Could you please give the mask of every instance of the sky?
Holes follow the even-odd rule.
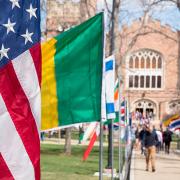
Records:
[[[149,15],[154,19],[160,20],[161,24],[164,25],[169,25],[175,32],[178,28],[180,31],[180,12],[177,8],[173,3],[166,2],[158,6],[157,6],[150,11]],[[121,5],[119,17],[119,21],[120,27],[124,24],[131,25],[133,21],[138,19],[143,16],[143,11],[146,7],[147,6],[143,6],[141,2],[145,0],[143,0],[121,0]],[[43,32],[46,28],[45,25],[46,13],[45,11],[41,11],[41,16],[42,16],[41,20],[42,20],[41,24],[42,30]],[[99,12],[102,8],[104,4],[104,0],[98,0],[98,3],[97,6]],[[112,5],[112,1],[114,0],[107,0],[110,7],[111,9]],[[67,0],[55,0],[58,1],[61,3],[63,3]],[[77,3],[81,0],[70,0],[76,3]],[[154,1],[152,0],[146,0],[147,1]],[[106,18],[108,20],[107,15]],[[45,1],[47,0],[42,0]]]
[[[165,2],[151,9],[150,13],[149,11],[149,16],[150,16],[154,19],[160,20],[161,24],[164,25],[166,24],[170,26],[174,30],[180,29],[180,12],[174,4],[169,2]],[[147,6],[143,6],[142,3],[143,0],[121,0],[121,6],[120,10],[119,19],[120,26],[123,24],[131,25],[133,21],[138,19],[143,16],[143,13]],[[102,8],[104,0],[98,0],[98,9],[100,10]],[[112,5],[112,1],[114,0],[107,0],[109,4],[110,8]],[[148,2],[153,1],[151,0],[147,0]]]
[[[47,8],[46,10],[46,4],[47,0],[43,0],[39,1],[41,2],[41,32],[45,32],[46,30],[46,12]]]

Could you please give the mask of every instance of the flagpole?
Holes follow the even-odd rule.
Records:
[[[121,102],[122,104],[121,99],[122,98],[121,95],[122,94],[121,87],[121,82],[122,84],[120,72],[118,72],[118,81],[119,85],[118,89],[119,93],[119,134],[118,132],[119,138],[118,144],[119,148],[118,146],[119,153],[118,151],[119,159],[119,180],[121,180],[122,174],[122,149],[121,145],[122,147],[121,140],[121,130],[122,132],[121,123],[122,125],[121,120]]]
[[[114,178],[113,175],[114,163],[113,159],[114,161],[113,155],[114,157],[114,151],[113,153],[114,149],[113,144],[114,136],[113,138],[114,132],[114,127],[113,129],[114,125],[113,126],[114,122],[114,119],[111,119],[110,122],[110,127],[108,129],[109,133],[108,144],[108,161],[107,168],[110,169],[111,169],[111,180],[115,179]],[[112,14],[111,18],[112,17],[111,29],[110,34],[110,48],[109,55],[112,55],[114,52],[114,46],[115,48],[114,39],[114,34],[115,28],[114,30],[115,22],[115,0],[113,0]]]
[[[100,137],[99,152],[99,180],[103,180],[103,121],[101,116],[100,123]],[[104,10],[102,10],[103,14],[102,21],[103,30],[102,37],[102,43],[103,49],[102,56],[103,68],[104,68],[105,51],[105,36],[104,32],[105,28],[104,21]],[[104,69],[103,69],[102,74],[104,73]]]
[[[100,123],[100,141],[99,156],[99,180],[103,180],[103,123],[101,118]]]
[[[111,146],[112,152],[111,157],[112,163],[111,176],[111,180],[115,179],[114,178],[114,172],[113,174],[114,165],[114,148],[113,144],[114,140],[114,119],[112,119],[111,122],[111,127],[112,135],[111,140],[112,138]]]

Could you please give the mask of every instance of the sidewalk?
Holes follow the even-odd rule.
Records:
[[[151,171],[145,171],[145,157],[142,155],[141,155],[139,151],[134,151],[133,153],[131,169],[131,178],[130,180],[172,180],[180,180],[180,155],[177,155],[172,153],[169,155],[163,153],[165,152],[162,152],[156,156],[156,172],[152,173]]]

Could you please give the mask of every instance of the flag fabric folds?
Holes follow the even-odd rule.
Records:
[[[104,120],[113,119],[115,118],[114,95],[114,91],[115,73],[115,59],[114,55],[112,55],[104,60],[103,69],[103,79],[102,96],[102,103],[101,110],[102,114],[101,117],[103,122],[106,123],[108,123]],[[100,125],[101,124],[97,123],[95,128],[94,129],[94,124],[90,125],[90,127],[93,126],[93,134],[91,138],[88,146],[83,156],[83,160],[86,160],[88,157],[93,147],[96,140],[100,133]],[[104,97],[103,95],[104,92]]]
[[[41,119],[40,114],[41,110],[40,106],[41,100],[40,92],[41,76],[41,51],[39,43],[40,41],[40,4],[39,0],[26,0],[16,1],[9,0],[5,1],[0,1],[0,21],[1,25],[0,30],[0,179],[17,179],[40,180],[40,143],[39,139],[40,119]]]
[[[101,118],[103,122],[107,123],[107,119],[113,119],[116,117],[115,114],[115,107],[114,102],[115,104],[114,94],[114,90],[115,72],[115,59],[114,55],[112,55],[105,59],[104,58],[103,67],[103,74],[102,91],[101,108]]]
[[[115,115],[114,98],[114,91],[115,75],[115,59],[114,55],[111,56],[105,59],[105,89],[106,105],[106,109],[107,119],[115,119]]]
[[[100,13],[87,21],[65,32],[50,40],[42,46],[42,117],[42,130],[79,123],[86,122],[99,121],[101,117],[101,97],[102,75],[103,49],[103,13]]]
[[[121,105],[119,108],[119,85],[118,80],[116,80],[114,92],[115,109],[116,117],[114,121],[116,124],[117,126],[119,123],[119,112],[121,109],[121,126],[125,126],[125,116],[126,110],[125,106],[126,102],[125,97],[122,96],[121,99]]]
[[[82,143],[85,143],[88,139],[89,138],[93,136],[91,135],[93,135],[95,130],[97,126],[97,123],[99,122],[91,122],[84,133],[82,140]]]
[[[100,133],[100,126],[98,122],[97,124],[93,134],[91,138],[88,146],[83,155],[83,160],[85,161],[88,157],[94,145],[94,144]]]
[[[92,131],[93,133],[90,139],[90,141],[87,148],[86,149],[83,155],[83,160],[85,161],[88,157],[94,145],[94,144],[98,137],[100,133],[100,127],[99,123],[94,124],[92,123],[91,123],[89,128],[88,129],[93,126],[93,129]],[[121,105],[121,126],[124,127],[125,127],[125,100],[124,100]],[[114,128],[118,129],[119,127],[119,112],[116,112],[116,118],[114,122]],[[121,138],[124,139],[125,137],[125,130],[127,129],[123,128],[121,134]],[[117,94],[116,93],[116,88],[115,86],[114,96],[115,98]],[[109,122],[107,121],[103,123],[105,124],[106,126]],[[96,127],[94,127],[95,124]],[[116,98],[115,99],[116,101]]]
[[[180,119],[178,119],[173,121],[169,124],[169,128],[172,132],[173,131],[180,129]]]
[[[170,125],[170,123],[180,118],[180,115],[179,114],[176,114],[172,115],[168,115],[164,118],[162,122],[165,127],[166,125],[166,127]]]

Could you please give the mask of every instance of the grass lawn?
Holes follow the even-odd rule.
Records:
[[[86,146],[80,146],[76,145],[72,146],[72,154],[71,156],[67,156],[63,154],[64,147],[65,146],[61,145],[41,144],[41,172],[42,180],[96,180],[99,178],[97,177],[93,177],[93,174],[98,171],[99,161],[99,152],[98,147],[94,147],[87,161],[83,162],[82,159],[83,153],[86,148]],[[116,148],[115,155],[115,168],[119,167],[118,166],[118,151]],[[104,157],[105,158],[104,163],[104,168],[107,163],[107,148],[105,148]]]

